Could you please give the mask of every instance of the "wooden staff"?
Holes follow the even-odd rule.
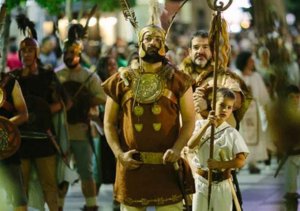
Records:
[[[228,183],[229,183],[232,195],[236,210],[239,211],[241,211],[241,207],[238,200],[236,193],[236,192],[233,185],[232,179],[231,177],[227,179]],[[224,150],[221,149],[219,153],[220,156],[222,161],[226,161],[226,158]]]
[[[216,22],[215,30],[216,34],[214,42],[214,47],[213,51],[215,60],[214,66],[213,77],[213,81],[212,108],[215,112],[216,108],[216,101],[217,81],[217,72],[219,68],[219,40],[221,29],[221,12],[227,9],[231,4],[233,0],[229,0],[229,1],[225,6],[223,2],[218,2],[218,0],[214,0],[214,1],[213,5],[210,0],[208,0],[208,6],[213,10],[217,12],[215,17],[213,18],[216,18],[215,24]],[[208,211],[210,208],[211,195],[212,185],[212,169],[209,169],[208,178]],[[213,160],[214,144],[214,138],[215,128],[213,124],[211,126],[210,147],[210,151],[209,158]]]

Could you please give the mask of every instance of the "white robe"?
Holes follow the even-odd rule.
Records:
[[[244,138],[249,149],[251,153],[248,159],[249,162],[254,161],[259,161],[267,159],[267,142],[269,142],[268,129],[268,123],[266,118],[266,114],[264,108],[266,105],[270,103],[270,98],[266,87],[260,74],[253,72],[251,76],[240,75],[244,80],[246,84],[252,91],[253,99],[240,124],[240,133]]]

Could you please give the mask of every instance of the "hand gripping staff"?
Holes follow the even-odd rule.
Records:
[[[212,0],[214,1],[212,4],[211,0],[207,0],[208,5],[213,11],[217,11],[213,19],[209,39],[214,39],[213,50],[214,65],[213,78],[213,83],[212,104],[212,109],[216,111],[216,102],[217,80],[217,72],[220,67],[219,60],[219,48],[220,44],[219,41],[221,30],[221,22],[222,24],[221,16],[221,12],[227,9],[231,4],[233,0],[229,0],[227,4],[225,6],[223,2],[216,0]],[[208,180],[208,210],[210,210],[211,193],[212,187],[212,169],[209,169]],[[210,147],[210,151],[209,158],[213,160],[214,144],[214,138],[215,128],[213,124],[211,126]]]

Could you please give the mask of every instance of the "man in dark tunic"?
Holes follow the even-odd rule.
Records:
[[[23,174],[25,191],[28,193],[30,173],[32,170],[33,161],[36,166],[38,177],[43,193],[43,198],[51,211],[58,211],[58,194],[56,168],[56,155],[57,151],[54,142],[47,134],[53,127],[51,120],[52,114],[53,114],[63,109],[63,104],[67,102],[67,97],[54,72],[52,69],[46,69],[40,64],[38,59],[39,47],[37,40],[31,37],[26,37],[20,44],[20,49],[19,53],[23,66],[21,69],[17,69],[12,73],[18,78],[29,112],[29,122],[25,125],[22,126],[21,130],[26,130],[27,134],[30,133],[26,138],[22,138],[22,143],[20,148],[22,173]],[[39,137],[31,136],[35,134],[40,134]]]

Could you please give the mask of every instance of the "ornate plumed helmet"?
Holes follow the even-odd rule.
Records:
[[[18,26],[19,30],[22,32],[25,37],[20,43],[19,49],[21,52],[24,48],[29,47],[36,49],[36,57],[38,56],[39,52],[39,44],[37,40],[37,34],[35,28],[35,24],[27,18],[24,14],[21,14],[17,16],[16,19]]]
[[[148,33],[154,36],[162,38],[161,39],[161,46],[158,52],[160,56],[165,56],[166,52],[165,45],[166,31],[162,28],[160,19],[161,13],[162,15],[163,8],[160,8],[160,6],[158,2],[154,0],[150,0],[150,12],[151,16],[150,23],[146,26],[141,29],[138,34],[139,55],[142,59],[146,54],[142,46],[143,39],[146,33],[147,34]]]
[[[85,26],[82,26],[82,25],[78,23],[74,24],[71,24],[68,31],[68,35],[66,40],[64,42],[64,52],[68,49],[72,48],[73,49],[75,54],[80,55],[83,50],[83,45],[82,41],[86,36],[89,22],[91,18],[95,13],[97,9],[97,5],[94,5],[91,11],[89,12],[87,20]]]
[[[83,50],[83,48],[82,39],[85,37],[86,33],[86,29],[80,24],[72,24],[69,29],[68,32],[68,38],[65,40],[64,45],[64,52],[69,49],[71,48],[73,49],[75,54],[78,55],[80,55]]]
[[[162,56],[166,56],[166,46],[165,42],[175,17],[178,12],[182,7],[188,0],[185,0],[174,14],[171,19],[170,22],[168,29],[166,31],[162,28],[161,24],[160,17],[164,9],[161,6],[157,1],[158,0],[150,0],[150,7],[149,5],[150,13],[150,19],[149,24],[141,29],[139,29],[135,14],[132,8],[131,9],[127,1],[128,0],[121,0],[121,4],[123,13],[126,20],[129,20],[131,24],[134,28],[137,34],[138,38],[139,54],[140,58],[143,58],[146,54],[142,46],[143,39],[145,35],[145,34],[150,33],[161,38],[162,43],[158,53]]]

